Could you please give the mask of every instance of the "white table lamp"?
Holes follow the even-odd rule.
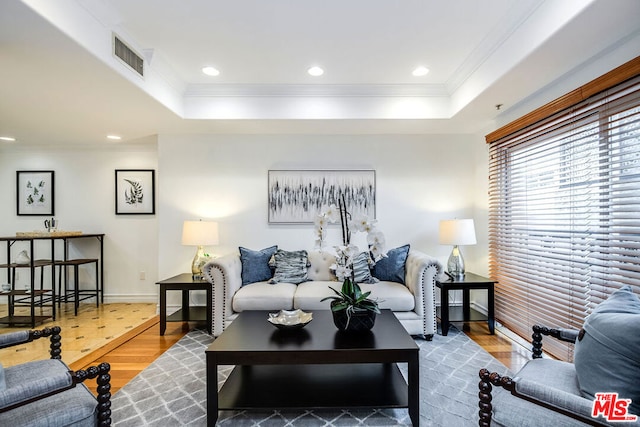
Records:
[[[460,245],[472,245],[477,243],[476,238],[474,223],[473,219],[455,219],[451,220],[444,220],[440,221],[439,234],[439,243],[445,245],[454,245],[447,263],[447,272],[456,279],[460,279],[464,277],[465,267],[463,256],[459,248]]]
[[[182,245],[197,246],[197,250],[192,262],[192,275],[193,279],[202,279],[202,267],[211,257],[204,252],[204,246],[215,245],[219,244],[218,229],[218,223],[211,221],[184,221],[182,235]]]

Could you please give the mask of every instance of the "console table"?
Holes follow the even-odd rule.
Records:
[[[449,290],[463,290],[462,319],[457,319],[465,322],[474,321],[487,321],[490,334],[494,334],[494,281],[485,277],[470,273],[466,273],[462,279],[454,279],[448,276],[448,280],[436,280],[436,286],[440,288],[441,302],[439,310],[439,316],[441,320],[442,336],[447,336],[450,323],[450,313],[453,309],[449,307]],[[487,290],[488,307],[488,315],[486,316],[479,312],[470,308],[470,289],[483,289]]]
[[[160,286],[160,335],[164,335],[167,322],[200,321],[206,321],[207,325],[207,330],[211,335],[212,314],[211,307],[212,291],[210,283],[203,279],[193,279],[191,272],[178,275],[155,283]],[[166,296],[167,290],[178,290],[182,291],[182,305],[181,309],[167,317]],[[204,290],[207,292],[206,299],[206,307],[190,307],[189,300],[189,290]]]
[[[30,324],[32,329],[38,323],[47,319],[56,317],[55,272],[56,265],[61,268],[73,261],[68,259],[69,242],[76,239],[95,239],[99,244],[99,259],[95,260],[97,269],[96,274],[96,301],[104,302],[103,286],[104,282],[104,234],[87,234],[75,232],[56,231],[58,232],[31,232],[19,233],[15,236],[5,237],[0,237],[0,242],[6,242],[6,264],[0,264],[0,269],[7,269],[7,280],[11,287],[10,291],[0,292],[0,296],[7,296],[9,301],[8,316],[0,318],[0,323],[13,325],[18,324]],[[27,242],[30,262],[26,264],[11,263],[12,249],[17,242]],[[18,268],[30,269],[30,288],[26,290],[19,290],[15,288],[15,273]],[[30,316],[14,316],[14,302],[16,296],[23,300],[29,300]],[[35,307],[42,304],[43,297],[51,292],[46,301],[51,301],[52,316],[35,316]],[[46,241],[50,242],[50,256],[36,259],[35,242]],[[43,268],[51,265],[51,290],[42,289],[42,283],[44,276]],[[63,241],[63,260],[56,260],[56,241]],[[40,274],[41,280],[41,289],[35,289],[35,272],[37,268],[41,268]],[[74,283],[77,290],[78,283]],[[66,286],[66,273],[65,275],[65,288]],[[40,302],[35,301],[40,297]]]

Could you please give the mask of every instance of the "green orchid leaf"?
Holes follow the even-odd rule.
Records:
[[[331,310],[335,312],[335,311],[339,311],[348,309],[349,305],[348,303],[344,302],[340,302],[331,306]]]

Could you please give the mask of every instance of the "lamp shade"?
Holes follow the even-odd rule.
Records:
[[[182,235],[182,245],[197,246],[217,245],[219,243],[218,230],[218,223],[211,221],[203,221],[184,221]]]
[[[439,243],[445,245],[472,245],[477,243],[476,238],[474,223],[473,219],[453,219],[451,220],[444,220],[440,221],[439,232]]]

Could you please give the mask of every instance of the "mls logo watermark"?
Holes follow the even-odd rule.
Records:
[[[601,415],[609,422],[636,422],[639,416],[628,413],[628,407],[631,403],[631,399],[622,399],[618,398],[618,393],[595,393],[596,398],[593,402],[592,412],[591,416],[595,418]]]

